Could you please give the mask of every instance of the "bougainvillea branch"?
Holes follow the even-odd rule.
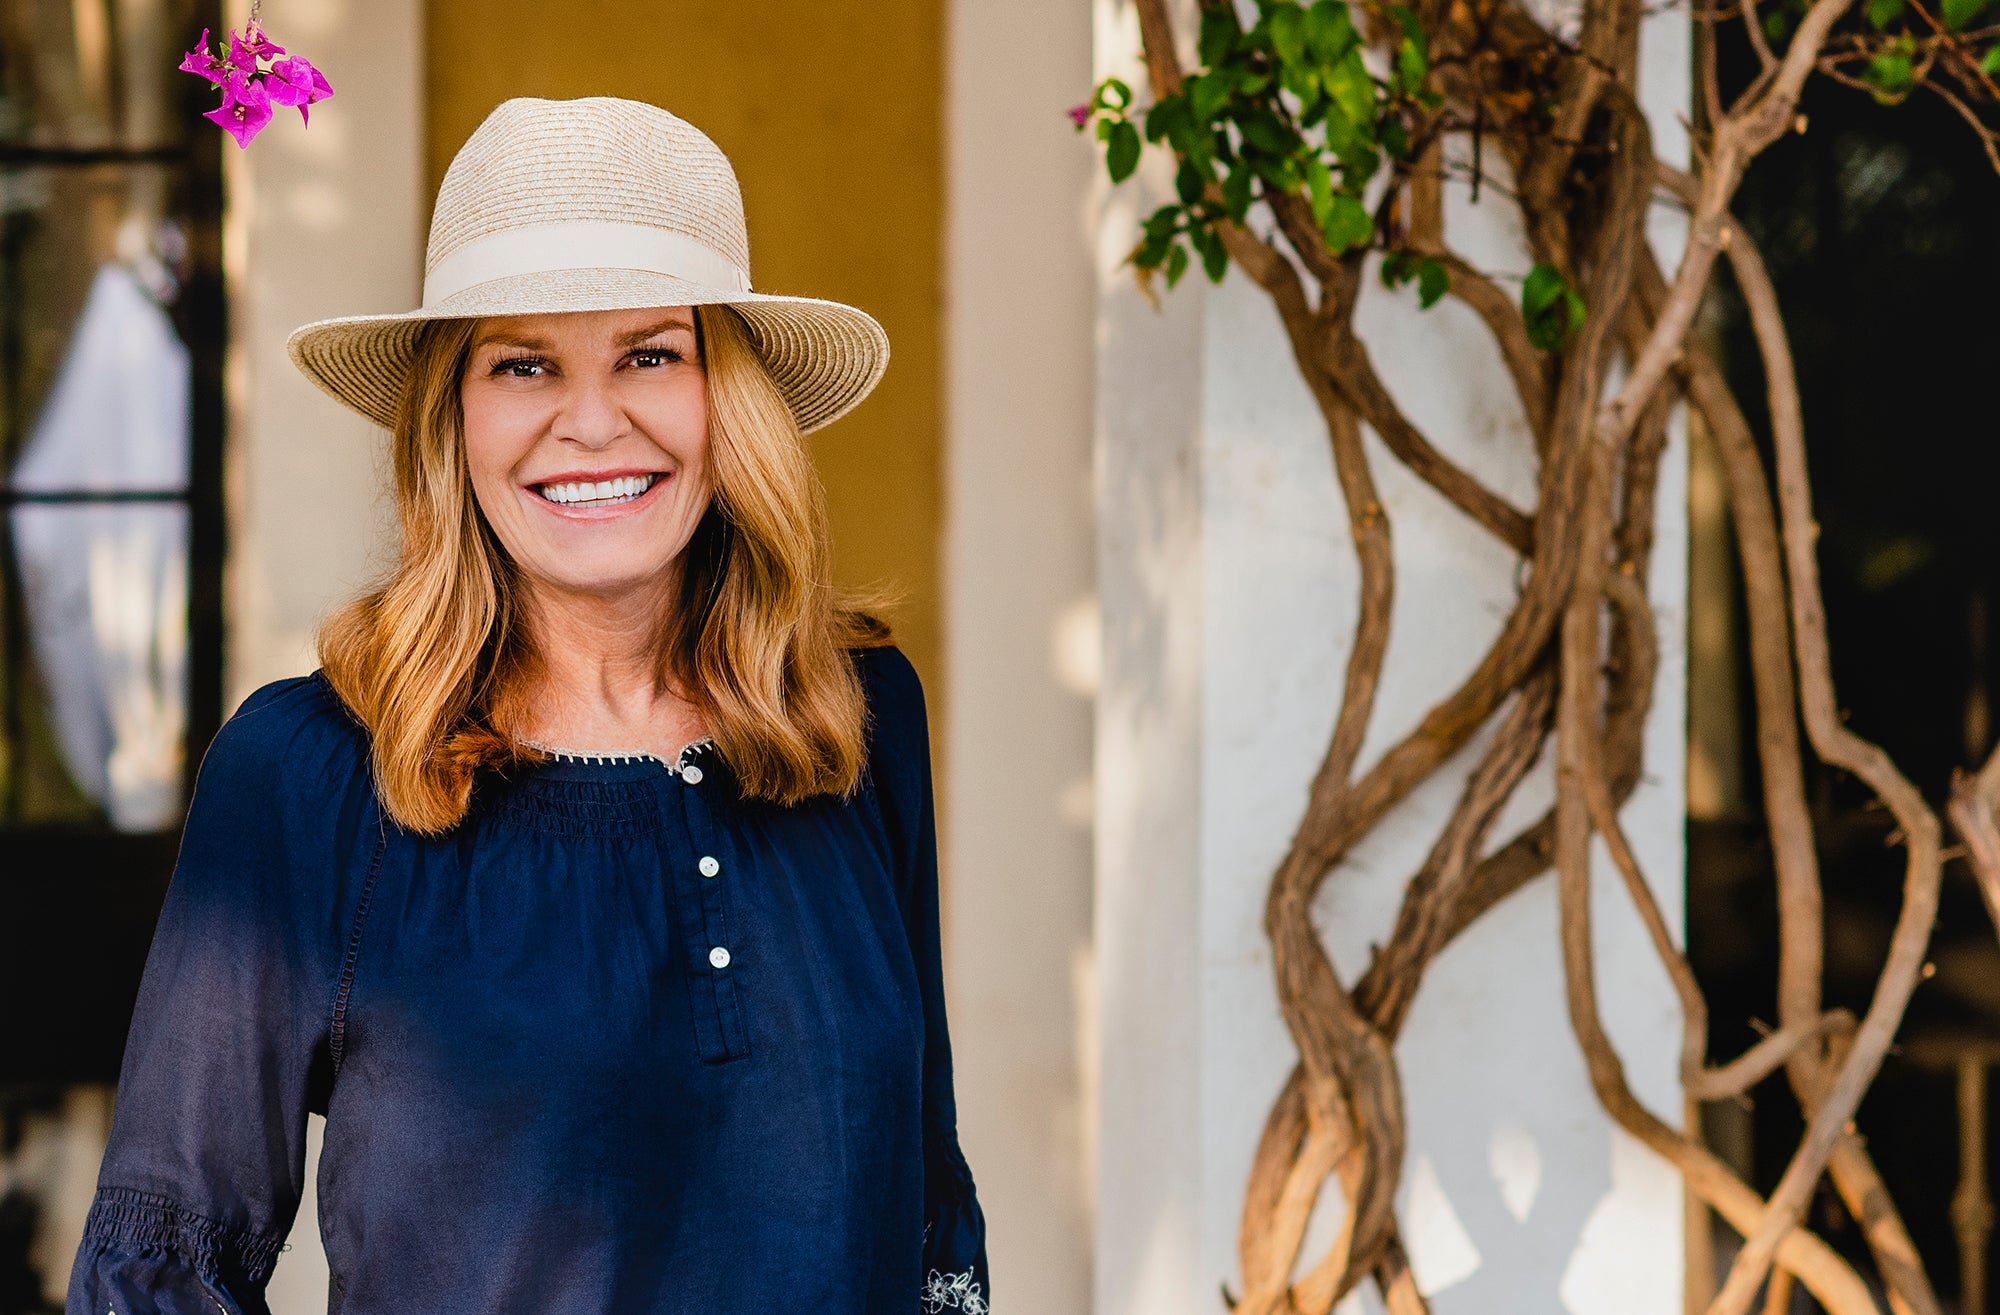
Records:
[[[204,28],[200,40],[186,54],[178,67],[215,85],[223,96],[220,106],[202,115],[222,128],[243,148],[272,121],[275,107],[297,107],[303,123],[309,122],[309,105],[331,97],[334,92],[324,75],[304,57],[292,55],[269,39],[259,23],[259,5],[253,3],[251,17],[241,34],[231,29],[220,47],[211,48],[210,30]]]

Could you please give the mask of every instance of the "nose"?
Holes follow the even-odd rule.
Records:
[[[629,417],[606,382],[593,379],[574,379],[569,382],[560,408],[552,419],[553,436],[559,440],[573,443],[588,450],[599,450],[627,434],[631,427]]]

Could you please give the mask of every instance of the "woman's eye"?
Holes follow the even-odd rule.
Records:
[[[667,364],[681,361],[683,357],[679,351],[668,348],[640,350],[633,353],[630,359],[634,365],[644,368],[656,368]]]
[[[491,373],[497,377],[502,376],[523,379],[535,379],[545,367],[542,361],[532,358],[514,358],[497,362],[493,367]]]

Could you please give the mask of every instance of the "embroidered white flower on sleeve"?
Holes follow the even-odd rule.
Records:
[[[923,1295],[923,1309],[927,1315],[934,1315],[947,1310],[960,1310],[969,1315],[988,1315],[988,1306],[970,1270],[949,1275],[932,1269],[925,1285]]]

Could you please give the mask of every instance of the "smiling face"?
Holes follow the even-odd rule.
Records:
[[[663,591],[673,580],[673,566],[710,504],[707,388],[691,308],[657,308],[493,318],[482,322],[474,335],[460,386],[465,452],[475,497],[500,542],[530,587],[604,596]]]

